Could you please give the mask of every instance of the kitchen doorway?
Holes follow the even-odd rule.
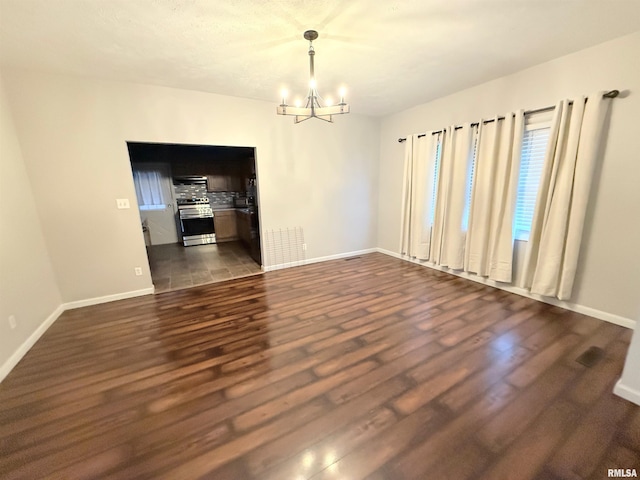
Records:
[[[259,202],[255,162],[255,149],[251,147],[237,147],[127,142],[140,217],[153,284],[157,293],[261,273],[261,252],[258,216]],[[193,225],[212,225],[200,236],[193,236]]]

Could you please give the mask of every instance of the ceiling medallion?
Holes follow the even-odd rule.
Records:
[[[312,42],[318,38],[318,32],[314,30],[309,30],[304,33],[304,38],[309,41],[309,50],[310,74],[309,89],[305,106],[302,106],[298,101],[295,106],[290,106],[286,104],[287,93],[286,89],[282,91],[282,102],[277,108],[278,115],[290,115],[295,116],[295,123],[299,123],[310,118],[317,118],[329,122],[333,122],[332,115],[345,114],[350,112],[350,106],[344,101],[345,89],[341,87],[340,94],[340,101],[337,105],[333,105],[329,99],[323,100],[318,93],[314,70],[314,58],[315,52]]]

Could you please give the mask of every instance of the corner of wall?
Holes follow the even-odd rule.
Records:
[[[46,331],[58,318],[64,311],[63,305],[59,305],[32,333],[9,357],[0,367],[0,382],[2,382],[11,371],[28,352]]]
[[[616,384],[613,391],[616,395],[635,404],[640,405],[640,391],[632,388],[628,386],[623,383],[621,378]]]
[[[0,279],[0,292],[4,300],[0,305],[0,319],[14,316],[19,322],[9,327],[8,323],[0,322],[0,330],[7,329],[0,334],[0,380],[4,378],[62,312],[60,292],[41,226],[41,220],[36,209],[30,178],[22,154],[21,143],[4,86],[4,79],[0,71],[0,163],[0,201],[5,207],[0,210],[0,224],[12,227],[0,229],[0,269],[3,273]],[[20,209],[9,207],[17,204],[15,199],[19,199]]]

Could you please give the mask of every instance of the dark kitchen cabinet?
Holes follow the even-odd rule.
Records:
[[[214,211],[214,221],[216,236],[216,242],[220,243],[223,242],[237,240],[238,238],[238,229],[236,216],[236,212],[233,210],[227,210],[223,211]]]
[[[228,191],[228,181],[226,175],[207,175],[207,179],[208,189],[209,192],[224,192]]]
[[[242,191],[241,184],[241,178],[233,175],[219,175],[207,175],[208,185],[208,192],[238,192]]]
[[[237,192],[243,191],[241,177],[237,175],[233,174],[228,177],[228,191]]]
[[[251,214],[243,210],[237,210],[237,234],[241,242],[248,248],[249,248],[251,241]]]
[[[247,168],[244,162],[232,160],[196,159],[186,159],[182,161],[172,162],[172,175],[177,176],[198,175],[207,177],[207,187],[209,192],[243,192],[245,189],[247,174]]]
[[[261,265],[261,259],[260,242],[258,220],[258,212],[254,209],[242,209],[237,211],[237,223],[238,237],[245,248],[250,255],[257,264]]]

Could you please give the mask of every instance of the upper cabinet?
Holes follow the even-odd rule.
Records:
[[[176,159],[171,162],[173,176],[194,175],[199,175],[206,176],[208,181],[208,192],[241,192],[245,191],[247,182],[253,172],[253,162],[248,159],[240,158],[219,158],[215,156],[200,157],[200,158],[185,156],[179,159]]]
[[[231,174],[232,175],[226,174],[228,175],[207,175],[208,185],[208,192],[238,192],[243,191],[242,184],[242,179],[238,176]]]
[[[208,188],[210,192],[239,192],[244,190],[243,186],[244,184],[242,165],[240,162],[234,161],[230,161],[216,162],[212,163],[213,173],[207,175],[208,181]]]
[[[225,162],[212,162],[210,167],[211,169],[207,175],[208,183],[208,190],[211,192],[237,192],[242,191],[242,181],[241,172],[235,162],[227,161]]]
[[[228,177],[224,175],[219,175],[207,175],[207,179],[208,189],[209,192],[223,192],[230,191],[228,188],[229,184]]]
[[[228,185],[229,191],[237,192],[244,191],[242,179],[239,175],[235,174],[236,175],[233,174],[228,177]]]

